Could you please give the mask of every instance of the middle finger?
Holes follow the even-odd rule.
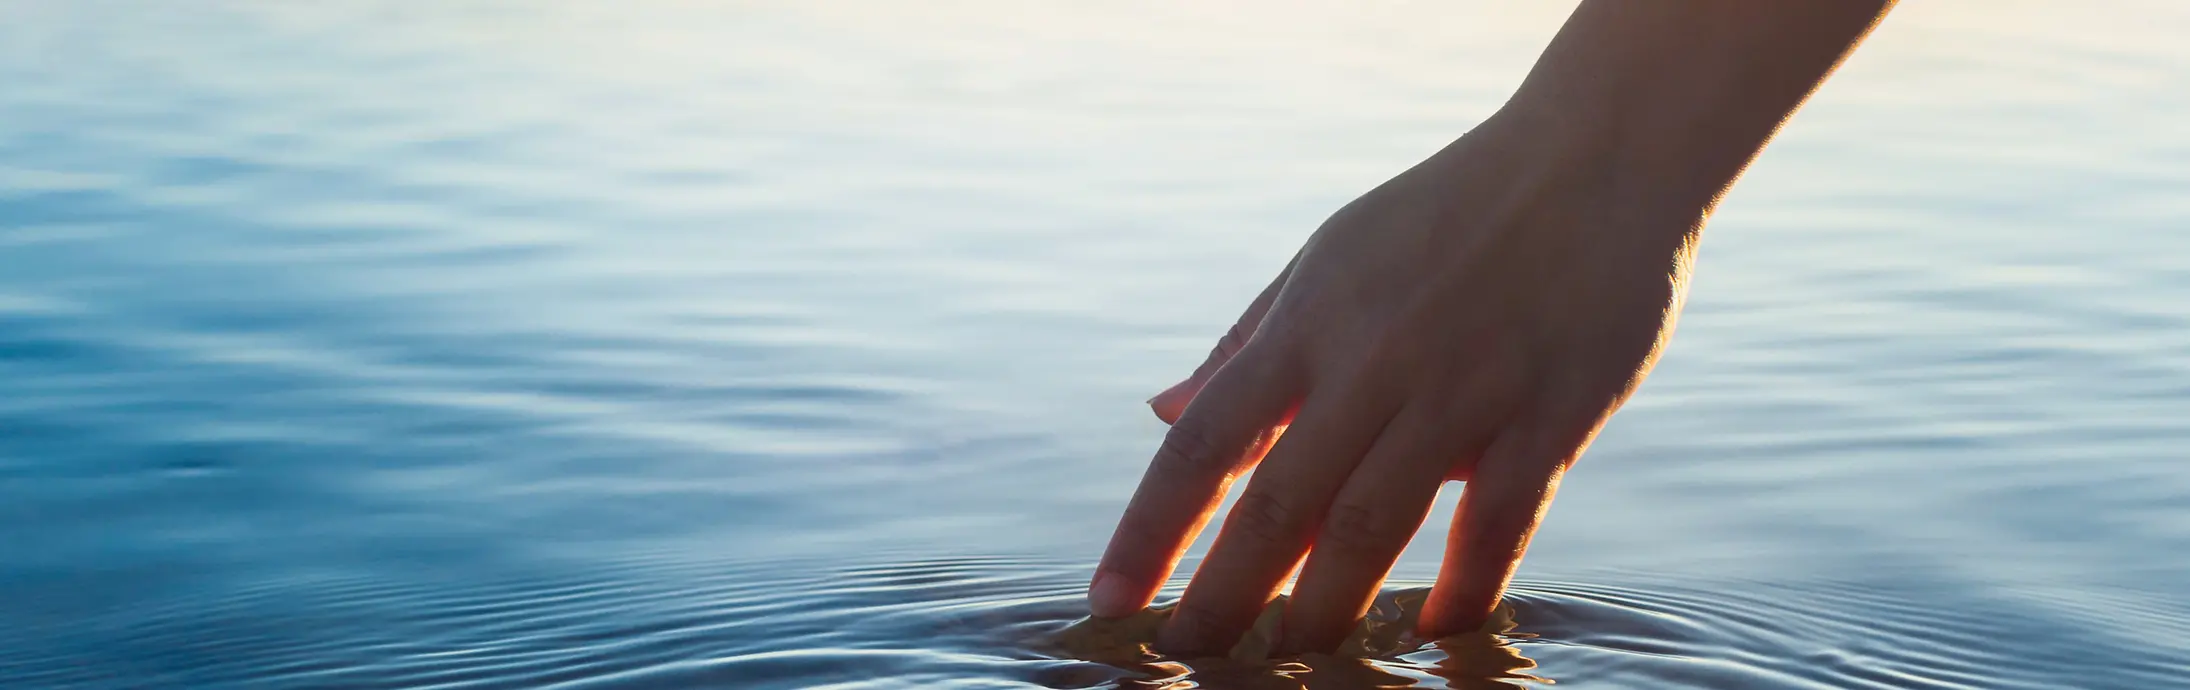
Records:
[[[1253,622],[1301,560],[1329,503],[1389,419],[1390,410],[1354,387],[1308,396],[1288,429],[1249,480],[1249,484],[1226,517],[1218,537],[1159,636],[1157,646],[1168,653],[1189,656],[1222,656]]]

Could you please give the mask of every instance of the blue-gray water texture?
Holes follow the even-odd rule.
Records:
[[[942,2],[171,2],[0,0],[0,685],[9,688],[834,688],[1085,686],[1202,682],[1065,659],[1036,641],[1081,616],[1084,581],[1163,429],[1140,402],[1184,374],[1327,213],[1465,131],[1508,95],[1569,8],[1558,3]],[[1664,364],[1573,473],[1518,578],[1512,648],[1559,687],[1878,688],[2186,687],[2190,674],[2190,43],[2185,4],[1913,0],[1900,9],[1747,174],[1707,231],[1691,306]],[[1401,682],[1480,687],[1419,656],[1372,662]],[[1394,586],[1426,583],[1442,536],[1429,528],[1399,564]]]

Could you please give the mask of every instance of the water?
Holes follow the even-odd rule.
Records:
[[[1183,374],[1326,213],[1467,129],[1508,94],[1568,8],[1459,3],[1285,6],[1244,3],[177,3],[0,1],[0,687],[1004,687],[1149,683],[1149,672],[1064,659],[1041,641],[1079,616],[1085,579],[1162,429],[1139,402]],[[1691,305],[1668,359],[1569,480],[1511,595],[1522,674],[1572,687],[2165,687],[2190,674],[2190,272],[2189,12],[2175,2],[2066,3],[1908,2],[1751,171],[1707,233]],[[1272,686],[1487,682],[1434,650],[1289,680],[1270,671],[1204,669],[1194,681]],[[1437,565],[1434,530],[1401,561],[1394,586],[1422,585]]]

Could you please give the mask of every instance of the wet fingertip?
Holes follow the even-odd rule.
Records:
[[[1273,653],[1288,656],[1296,656],[1310,651],[1308,641],[1296,632],[1289,620],[1282,621],[1275,637]]]
[[[1187,657],[1195,656],[1190,644],[1193,637],[1191,633],[1183,630],[1175,611],[1174,616],[1159,628],[1153,646],[1158,651],[1176,656]]]
[[[1333,652],[1343,641],[1343,637],[1336,641],[1328,639],[1328,635],[1311,635],[1305,630],[1298,632],[1288,629],[1283,637],[1279,648],[1287,655],[1294,656],[1315,653],[1327,654]]]
[[[1303,633],[1304,628],[1296,624],[1296,620],[1289,607],[1284,614],[1276,623],[1271,632],[1272,653],[1276,655],[1295,656],[1311,651],[1311,644]]]
[[[1100,571],[1090,583],[1088,599],[1091,616],[1105,618],[1120,618],[1132,615],[1140,610],[1141,604],[1132,585],[1125,577],[1110,571]]]
[[[1230,645],[1220,648],[1211,646],[1211,640],[1218,635],[1218,625],[1200,610],[1181,607],[1176,610],[1159,630],[1155,646],[1157,650],[1182,658],[1198,658],[1224,656]]]

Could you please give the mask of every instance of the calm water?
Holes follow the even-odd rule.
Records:
[[[1271,7],[1261,3],[188,3],[0,1],[0,687],[999,687],[1131,684],[1147,672],[1062,659],[1039,640],[1080,616],[1084,581],[1162,429],[1139,402],[1183,374],[1326,213],[1472,126],[1515,85],[1568,8],[1444,3]],[[1915,0],[1900,11],[1755,167],[1707,233],[1696,290],[1671,356],[1570,479],[1512,597],[1528,674],[1574,688],[2167,687],[2190,679],[2190,49],[2190,9],[2173,2],[2063,3]],[[1478,684],[1433,650],[1307,681]],[[1396,584],[1421,584],[1437,566],[1434,531],[1402,561]]]

